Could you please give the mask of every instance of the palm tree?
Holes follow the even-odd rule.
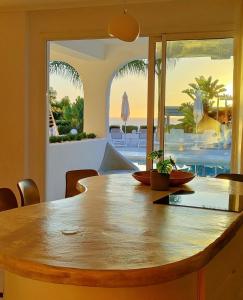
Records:
[[[187,88],[181,92],[184,93],[188,95],[192,100],[195,100],[197,91],[200,91],[202,95],[202,100],[205,112],[209,112],[207,111],[212,107],[214,102],[213,99],[216,99],[222,96],[226,91],[224,84],[218,84],[219,80],[215,80],[213,81],[211,76],[210,75],[207,79],[203,76],[200,76],[195,78],[196,83],[190,83],[189,86],[191,88]]]
[[[190,133],[192,133],[194,130],[196,124],[194,119],[193,112],[193,103],[189,102],[185,102],[187,103],[182,103],[178,110],[182,112],[183,114],[183,118],[178,120],[179,121],[181,121],[182,128],[183,128],[185,132]]]
[[[226,90],[224,84],[218,84],[219,80],[215,80],[213,81],[211,75],[207,78],[201,75],[201,76],[195,78],[196,83],[190,83],[188,88],[181,92],[186,94],[194,101],[196,97],[196,93],[199,91],[201,92],[204,111],[207,114],[210,109],[213,105],[215,99],[220,99],[224,94]],[[193,102],[188,102],[186,103],[182,103],[179,109],[184,115],[183,119],[180,119],[182,125],[186,132],[192,132],[195,127],[195,123],[193,115]]]
[[[83,111],[84,101],[79,96],[76,100],[74,104],[71,104],[68,97],[62,99],[61,102],[56,101],[57,92],[50,88],[49,91],[50,114],[55,115],[58,119],[62,118],[71,122],[73,127],[79,128],[78,129],[83,131]],[[62,61],[49,61],[49,74],[56,74],[61,76],[69,80],[72,84],[78,88],[82,88],[82,83],[79,74],[74,67],[67,63]],[[55,123],[55,119],[53,118],[53,119]]]
[[[123,77],[130,74],[138,75],[142,74],[142,75],[146,76],[148,71],[148,60],[146,59],[141,59],[137,60],[134,60],[129,62],[120,68],[115,75],[115,78],[118,78]],[[160,90],[162,73],[161,64],[162,66],[162,61],[160,58],[155,60],[155,74],[157,75],[158,83],[158,91]],[[161,115],[161,107],[160,102],[161,104],[161,97],[159,92],[158,95],[158,119],[156,120],[159,120],[159,116]],[[158,122],[157,131],[157,139],[159,139],[160,128],[160,124]]]
[[[49,64],[49,73],[52,74],[56,74],[61,76],[69,80],[72,84],[78,88],[82,88],[82,84],[79,73],[76,70],[76,69],[69,64],[65,62],[61,61],[50,61]]]

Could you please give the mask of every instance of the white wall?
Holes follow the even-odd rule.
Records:
[[[66,171],[70,170],[81,169],[93,169],[98,170],[101,164],[103,158],[107,140],[103,138],[98,138],[94,139],[90,139],[79,141],[61,143],[47,144],[47,159],[46,190],[46,199],[47,201],[64,198],[65,194],[65,175]]]
[[[110,87],[114,74],[119,68],[121,66],[129,61],[136,59],[145,58],[147,57],[148,45],[148,41],[146,40],[142,43],[138,41],[130,44],[123,43],[119,44],[108,44],[105,57],[104,59],[88,59],[75,56],[72,50],[68,52],[68,48],[63,53],[63,48],[57,47],[56,44],[51,44],[50,51],[50,60],[61,60],[66,62],[73,66],[79,73],[83,84],[84,92],[84,132],[93,132],[99,137],[106,137],[108,133],[109,117],[109,107]],[[99,41],[95,41],[98,45]]]

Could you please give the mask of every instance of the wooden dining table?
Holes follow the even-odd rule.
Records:
[[[90,299],[95,300],[126,299],[197,300],[242,300],[243,255],[243,218],[242,207],[243,183],[223,179],[207,178],[196,178],[186,185],[171,188],[167,191],[153,191],[149,186],[140,184],[129,173],[91,177],[78,182],[79,195],[70,198],[37,204],[4,212],[0,216],[0,265],[5,271],[5,300],[42,300],[54,299],[65,300]],[[229,198],[227,210],[211,209],[179,206],[181,194],[186,200],[192,193],[196,200],[208,203],[208,208],[212,208],[214,200],[218,203],[223,199]],[[155,204],[160,199],[164,199],[171,194],[178,195],[174,204],[167,201]]]

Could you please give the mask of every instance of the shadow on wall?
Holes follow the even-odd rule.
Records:
[[[104,155],[99,171],[100,174],[111,174],[127,172],[131,172],[138,171],[138,168],[121,154],[108,142],[106,146],[105,152]]]
[[[81,169],[93,169],[98,171],[102,174],[107,174],[127,172],[131,172],[137,170],[137,167],[119,153],[117,151],[114,147],[107,142],[107,139],[101,138],[95,139],[88,139],[80,141],[65,142],[61,143],[48,144],[47,152],[48,152],[47,162],[46,189],[46,199],[47,201],[59,199],[63,199],[65,195],[65,175],[67,171]]]

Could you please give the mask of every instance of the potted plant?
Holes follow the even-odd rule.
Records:
[[[175,163],[171,157],[168,159],[163,160],[163,150],[152,151],[148,156],[148,158],[156,162],[156,169],[152,169],[150,172],[150,179],[151,189],[156,190],[168,190],[169,186],[169,182],[170,174],[175,166]]]

